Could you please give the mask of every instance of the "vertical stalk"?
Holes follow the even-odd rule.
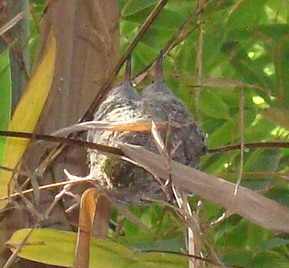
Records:
[[[27,13],[9,32],[11,38],[11,42],[8,47],[9,47],[9,54],[11,74],[12,90],[12,114],[17,105],[26,87],[30,71],[29,52],[28,40],[29,38],[29,13]],[[20,12],[29,8],[29,0],[11,0],[7,2],[7,8],[8,20],[12,19],[16,15]]]
[[[199,32],[196,48],[196,59],[197,85],[201,85],[202,81],[203,64],[202,59],[203,53],[202,55],[203,45],[203,32],[202,15],[201,11],[198,16]],[[188,252],[193,255],[200,256],[202,255],[202,245],[200,235],[198,232],[199,228],[193,229],[188,228],[188,234],[187,232],[188,240]],[[195,94],[195,117],[197,121],[200,117],[199,112],[199,108],[200,88],[197,86]],[[201,262],[191,259],[189,261],[189,268],[197,268],[201,266]],[[196,5],[198,5],[196,9],[201,9],[205,4],[203,0],[199,0]],[[193,213],[192,216],[197,225],[199,221],[198,218],[198,213]],[[201,207],[201,202],[200,205]]]

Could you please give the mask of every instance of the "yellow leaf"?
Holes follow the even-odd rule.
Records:
[[[31,79],[28,84],[24,94],[21,99],[15,111],[8,128],[11,131],[33,132],[40,116],[50,90],[54,72],[56,52],[56,41],[52,30],[49,35],[43,58],[39,65],[37,67]],[[7,138],[6,149],[2,165],[10,168],[15,168],[20,161],[28,145],[29,141],[24,139]],[[13,174],[8,171],[1,170],[0,185],[0,197],[5,197],[8,193],[8,187],[13,190],[14,185],[11,179]],[[8,202],[3,200],[0,204],[0,209],[4,207]]]
[[[34,261],[51,265],[55,265],[65,267],[72,267],[77,238],[75,233],[50,229],[34,229],[31,234],[31,229],[24,229],[16,231],[6,244],[7,247],[14,252],[17,250],[23,239],[28,239],[21,248],[17,255],[22,258]],[[100,268],[104,267],[113,268],[135,268],[139,267],[146,268],[156,268],[160,267],[173,268],[183,268],[188,267],[188,257],[175,254],[156,252],[142,252],[139,250],[135,250],[118,243],[111,241],[102,239],[92,238],[91,244],[90,263],[89,268]]]

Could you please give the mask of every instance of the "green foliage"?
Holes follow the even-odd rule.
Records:
[[[281,114],[288,114],[289,93],[288,76],[289,67],[288,56],[289,51],[288,30],[288,3],[284,1],[244,0],[246,1],[210,1],[200,16],[191,19],[187,31],[191,33],[183,40],[174,40],[175,47],[165,59],[165,79],[176,95],[182,98],[208,135],[209,149],[232,144],[238,144],[242,138],[246,142],[287,141],[288,129],[281,128],[277,120],[272,120],[273,112],[263,113],[263,108],[276,107]],[[213,246],[225,263],[250,267],[285,267],[286,259],[283,254],[288,254],[287,241],[274,240],[274,235],[268,231],[242,220],[232,221],[232,217],[207,232],[207,234],[213,242]],[[267,193],[267,196],[287,205],[289,192],[285,182],[280,175],[288,170],[288,150],[260,149],[245,150],[244,156],[242,184],[250,188]],[[193,12],[197,1],[170,1],[158,20],[144,37],[133,55],[134,71],[138,72],[154,59],[160,49],[165,47],[174,34]],[[224,153],[207,155],[202,162],[202,170],[228,178],[232,181],[236,181],[240,170],[240,151],[232,151]],[[139,1],[125,1],[120,29],[131,27],[129,31],[122,31],[122,51],[129,43],[153,6],[148,4],[135,4]],[[204,222],[215,220],[223,211],[210,204],[203,206]],[[244,137],[240,136],[240,90],[244,89]],[[198,78],[198,69],[200,65],[197,61],[198,49],[202,51],[202,76]],[[202,40],[200,44],[200,31],[196,25],[200,20],[202,24]],[[279,247],[262,246],[264,245],[279,244],[283,246],[281,255]],[[129,241],[130,231],[126,228],[126,240]],[[176,239],[182,234],[178,232],[172,232]],[[173,223],[177,231],[178,222]],[[143,213],[151,213],[148,209]],[[136,237],[135,233],[130,237]]]
[[[0,86],[0,129],[3,130],[7,130],[8,124],[10,119],[11,107],[11,88],[10,79],[9,60],[7,50],[5,50],[1,53],[0,58],[0,77],[1,81]],[[3,155],[3,153],[5,149],[6,140],[4,137],[0,137],[0,163],[2,163]]]

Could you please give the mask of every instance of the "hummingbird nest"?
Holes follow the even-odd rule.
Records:
[[[115,122],[123,122],[134,119],[142,119],[147,118],[156,122],[163,121],[167,121],[169,126],[167,130],[160,130],[160,137],[166,142],[168,150],[173,160],[192,167],[197,167],[200,157],[206,153],[205,137],[185,107],[184,103],[173,95],[171,91],[165,84],[163,80],[163,72],[162,63],[163,57],[161,52],[157,62],[154,82],[143,90],[141,94],[138,94],[132,85],[130,80],[131,74],[131,62],[129,58],[127,62],[125,76],[123,83],[118,87],[112,89],[106,99],[101,105],[94,116],[94,120],[98,121]],[[160,182],[149,173],[143,169],[116,156],[100,154],[95,150],[90,149],[88,152],[90,164],[90,172],[89,176],[95,181],[95,183],[105,189],[110,197],[117,202],[126,204],[141,205],[145,204],[145,199],[162,200],[166,200],[167,196]],[[141,146],[158,154],[158,150],[150,131],[144,132],[138,132],[126,131],[122,132],[112,131],[101,131],[89,130],[87,137],[88,141],[118,148],[120,144],[124,143]],[[179,125],[182,127],[174,127],[174,123]]]

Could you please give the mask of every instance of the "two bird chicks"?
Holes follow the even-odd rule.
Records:
[[[131,62],[130,57],[127,61],[125,75],[123,83],[118,87],[112,89],[106,99],[101,105],[94,116],[94,120],[98,121],[117,122],[123,122],[134,119],[150,119],[155,122],[168,122],[166,129],[160,129],[159,132],[161,138],[167,146],[168,153],[174,161],[193,167],[197,167],[200,157],[206,153],[205,136],[201,131],[185,107],[184,103],[180,99],[176,98],[164,82],[163,77],[163,56],[161,52],[155,66],[155,78],[152,84],[144,88],[140,95],[138,94],[131,84]],[[164,190],[161,180],[154,178],[150,173],[139,167],[114,156],[101,154],[94,150],[89,150],[90,170],[90,175],[96,183],[108,192],[109,196],[117,202],[126,204],[141,205],[145,204],[145,199],[162,200],[166,200],[167,196]],[[123,143],[141,146],[153,152],[158,153],[157,145],[150,131],[142,132],[138,132],[126,131],[122,132],[110,131],[99,131],[89,130],[87,137],[88,141],[116,147]]]

